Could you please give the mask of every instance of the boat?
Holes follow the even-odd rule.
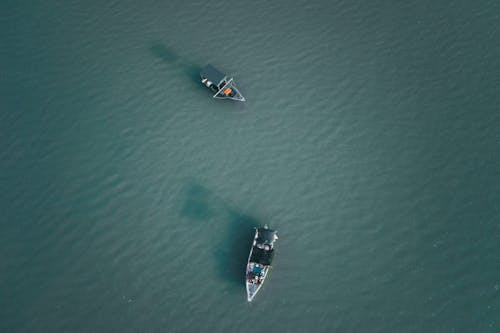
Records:
[[[277,232],[271,229],[266,225],[264,227],[256,228],[253,242],[248,259],[246,271],[246,282],[247,298],[248,302],[252,301],[261,288],[266,278],[271,267],[271,263],[274,255],[274,242],[278,239]]]
[[[229,77],[210,64],[209,64],[202,68],[200,72],[201,82],[208,88],[214,92],[213,98],[224,99],[229,99],[239,101],[245,101],[245,99],[236,86],[232,77]]]

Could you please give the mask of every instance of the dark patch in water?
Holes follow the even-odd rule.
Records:
[[[206,188],[198,184],[193,184],[189,186],[186,195],[186,199],[182,208],[181,214],[186,217],[197,220],[205,220],[210,218],[214,215],[213,210],[210,206],[209,201],[211,194]]]
[[[173,64],[172,63],[176,62],[179,58],[179,56],[172,50],[163,45],[159,44],[155,44],[150,47],[150,51],[164,62]]]
[[[215,259],[223,269],[219,270],[222,278],[229,282],[244,286],[246,265],[250,249],[254,235],[254,228],[259,225],[258,220],[251,216],[247,215],[235,210],[228,210],[228,224],[226,234],[219,248],[215,253]]]
[[[171,48],[163,44],[159,43],[155,43],[149,47],[150,52],[156,57],[166,64],[172,65],[178,68],[183,71],[190,81],[195,82],[198,87],[201,87],[199,73],[201,69],[201,66],[186,60],[187,59],[182,58]]]
[[[181,211],[181,215],[195,221],[206,221],[211,219],[216,223],[223,223],[227,225],[224,231],[214,235],[213,243],[214,247],[213,251],[215,264],[222,280],[242,286],[244,286],[246,264],[254,235],[254,228],[262,224],[255,217],[244,213],[233,204],[218,196],[199,183],[191,181],[187,187],[185,201]]]

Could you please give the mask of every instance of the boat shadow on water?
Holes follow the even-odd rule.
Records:
[[[185,74],[189,81],[196,85],[202,91],[203,87],[200,83],[200,78],[199,74],[201,69],[201,66],[193,63],[185,59],[180,57],[173,49],[163,44],[159,43],[152,43],[149,48],[149,51],[158,59],[162,61],[162,63],[170,65],[180,70]]]
[[[219,265],[222,269],[220,271],[221,276],[231,282],[239,285],[243,287],[245,283],[245,276],[248,257],[254,236],[254,228],[259,226],[258,220],[250,216],[241,213],[237,211],[228,211],[229,221],[227,229],[227,234],[224,242],[216,253],[215,257]]]
[[[244,213],[233,204],[218,196],[199,183],[191,182],[187,185],[186,192],[186,197],[180,213],[183,217],[196,222],[212,222],[217,224],[214,228],[222,231],[212,234],[213,254],[214,264],[219,277],[229,283],[240,286],[244,289],[245,281],[245,274],[248,257],[254,236],[254,228],[261,224],[257,219],[250,215]],[[212,230],[212,226],[207,226],[207,232],[209,232],[208,227]]]
[[[215,212],[214,213],[215,208],[213,204],[213,200],[211,192],[203,186],[196,183],[192,183],[187,186],[186,195],[183,206],[182,205],[181,215],[190,219],[199,221],[208,220],[214,216]]]

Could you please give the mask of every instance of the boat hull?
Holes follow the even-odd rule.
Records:
[[[248,259],[246,270],[246,284],[247,298],[248,302],[251,302],[259,291],[266,280],[268,273],[271,267],[271,261],[274,253],[273,250],[273,246],[274,242],[277,238],[276,231],[268,229],[266,224],[266,227],[256,229],[253,244]],[[258,234],[260,229],[261,235]]]
[[[247,268],[247,279],[246,283],[247,297],[247,302],[251,302],[256,295],[260,290],[267,276],[269,269],[269,267],[263,267],[262,270],[262,274],[260,278],[258,283],[253,282],[249,280],[249,274],[252,274],[253,270],[252,268]],[[253,264],[254,263],[250,263],[249,265]]]
[[[214,93],[213,98],[224,99],[229,99],[237,101],[245,101],[245,99],[238,89],[233,81],[233,78],[229,78],[223,73],[211,65],[209,64],[201,69],[200,74],[201,82]]]

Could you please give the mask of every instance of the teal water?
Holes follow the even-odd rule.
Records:
[[[500,131],[500,7],[497,1],[455,2],[408,1],[390,4],[380,1],[289,2],[283,1],[204,2],[197,0],[186,3],[146,2],[5,1],[0,4],[0,261],[0,332],[499,332],[500,254]],[[247,304],[243,276],[254,226],[266,224],[278,229],[280,237],[272,273],[253,303]],[[233,74],[247,102],[242,104],[213,100],[197,80],[197,68],[209,62]]]

